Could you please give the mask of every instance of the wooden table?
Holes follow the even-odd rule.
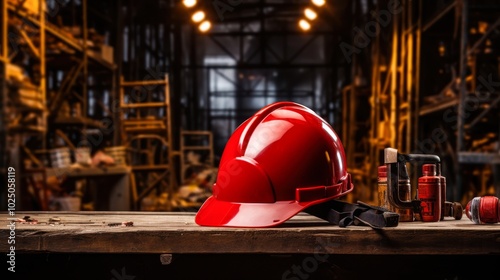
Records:
[[[328,263],[328,267],[338,267],[337,275],[347,273],[346,279],[361,278],[383,272],[387,280],[392,274],[395,279],[410,278],[429,274],[450,277],[469,275],[477,276],[485,271],[468,264],[469,260],[483,262],[482,266],[490,262],[497,264],[500,259],[500,224],[475,225],[465,217],[460,221],[448,220],[436,223],[424,223],[420,222],[400,223],[398,227],[376,230],[362,226],[338,227],[306,214],[299,214],[279,227],[258,229],[201,227],[194,223],[194,213],[132,212],[27,212],[15,214],[19,218],[27,215],[37,220],[37,224],[21,223],[17,222],[15,227],[16,253],[30,263],[42,262],[48,256],[71,256],[75,259],[93,256],[89,261],[100,259],[111,264],[100,269],[108,272],[107,279],[111,279],[113,268],[120,272],[122,265],[132,271],[141,279],[151,279],[154,268],[143,271],[136,267],[139,260],[149,260],[147,264],[156,267],[157,273],[164,271],[175,271],[189,279],[210,275],[222,272],[214,268],[222,265],[221,270],[231,274],[219,274],[216,279],[243,279],[246,274],[249,278],[272,279],[312,279],[302,277],[292,269],[294,264],[305,271],[315,268],[314,273],[320,270],[321,264]],[[4,224],[0,230],[0,250],[8,253],[9,247],[6,241],[10,235],[8,216],[3,213],[0,217]],[[265,275],[261,270],[247,268],[250,264],[268,269]],[[112,225],[132,221],[134,226]],[[122,261],[113,265],[111,259]],[[216,271],[203,273],[203,269]],[[244,275],[235,273],[247,271]],[[229,268],[224,262],[230,262]],[[260,275],[252,274],[260,271]]]

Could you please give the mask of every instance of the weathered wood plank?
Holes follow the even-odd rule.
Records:
[[[194,223],[194,213],[132,212],[27,212],[15,214],[17,218],[27,215],[38,220],[38,224],[17,223],[15,228],[16,252],[105,253],[283,253],[371,254],[406,254],[410,255],[431,254],[500,254],[500,224],[484,225],[474,225],[465,216],[461,221],[449,220],[436,223],[424,223],[420,222],[400,223],[398,227],[381,230],[374,230],[368,227],[356,226],[341,228],[306,214],[300,214],[279,227],[253,229],[245,228],[201,227]],[[0,248],[1,252],[6,252],[10,245],[6,243],[10,232],[8,216],[2,213],[0,219],[4,225],[0,230]],[[108,225],[132,220],[133,226],[129,227]],[[49,219],[56,217],[61,220],[59,224],[50,224]]]

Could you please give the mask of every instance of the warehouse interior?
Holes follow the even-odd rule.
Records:
[[[226,143],[235,128],[265,105],[280,101],[291,101],[306,105],[332,125],[344,144],[348,170],[352,175],[355,188],[346,200],[377,203],[377,167],[381,165],[384,147],[393,147],[404,153],[436,154],[441,158],[443,174],[447,179],[447,199],[465,204],[475,196],[500,195],[500,113],[499,106],[500,4],[496,1],[441,0],[437,1],[401,0],[312,1],[303,0],[195,1],[162,0],[150,1],[124,0],[89,1],[83,0],[48,0],[44,1],[2,0],[1,5],[1,54],[0,83],[1,89],[0,150],[2,170],[15,167],[17,182],[17,210],[67,210],[196,211],[211,193],[219,162]],[[2,188],[2,208],[7,209],[6,188]],[[411,174],[414,181],[420,175],[418,171]]]

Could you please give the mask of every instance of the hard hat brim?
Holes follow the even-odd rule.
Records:
[[[276,226],[283,223],[309,206],[323,202],[319,201],[306,203],[302,203],[295,201],[280,201],[273,203],[239,203],[217,200],[214,196],[210,196],[204,203],[197,213],[194,221],[199,225],[204,226],[211,226],[218,227],[222,226],[231,227],[245,227],[249,228],[270,227]],[[332,198],[324,200],[330,200]]]

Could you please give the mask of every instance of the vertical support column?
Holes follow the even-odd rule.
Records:
[[[354,81],[350,88],[347,92],[348,96],[347,95],[348,105],[347,111],[348,113],[348,139],[346,143],[347,147],[347,151],[348,157],[350,164],[349,166],[356,166],[355,152],[356,152],[355,146],[357,124],[356,116],[357,108],[357,88]],[[353,63],[356,63],[355,58],[353,55]],[[356,73],[353,73],[353,77],[355,77]],[[356,69],[353,66],[352,69]]]
[[[382,77],[381,72],[381,53],[380,49],[381,39],[381,34],[383,31],[379,25],[378,27],[378,31],[372,43],[371,49],[371,53],[373,60],[372,64],[371,95],[369,100],[370,102],[370,121],[369,144],[369,166],[367,166],[368,177],[370,178],[368,182],[374,182],[376,178],[378,167],[381,164],[378,151],[380,146],[379,139],[380,116],[381,110],[381,81]],[[376,184],[370,184],[370,192],[372,198],[376,197],[377,191]],[[376,2],[375,12],[378,16],[380,12],[380,3]]]
[[[460,77],[459,94],[457,129],[457,141],[456,146],[457,160],[455,164],[456,184],[453,193],[453,197],[454,201],[460,201],[462,193],[462,177],[460,164],[458,161],[458,155],[464,148],[464,105],[466,98],[467,91],[466,87],[467,63],[467,52],[468,30],[468,4],[467,0],[460,0],[461,22],[461,33],[460,50],[459,73]]]
[[[124,80],[123,76],[120,76],[119,79],[118,93],[119,97],[119,110],[118,117],[120,120],[120,138],[119,142],[123,145],[127,145],[127,139],[126,132],[124,127],[125,115],[125,105],[125,95]]]
[[[7,76],[6,69],[8,61],[8,21],[7,0],[0,0],[1,16],[1,36],[0,71],[0,158],[0,168],[5,167],[6,155],[5,151],[6,147],[7,128],[6,117],[5,113],[7,106],[7,99],[6,76]]]
[[[370,132],[369,130],[370,147],[374,146],[379,144],[374,140],[378,138],[377,131],[379,123],[379,115],[380,93],[380,51],[379,47],[380,41],[380,33],[383,31],[379,29],[372,43],[371,53],[373,58],[371,74],[371,96],[369,100],[370,102]],[[370,148],[370,157],[373,167],[371,166],[369,170],[370,174],[378,167],[378,157],[376,156],[373,148]],[[376,15],[380,12],[379,4],[377,1],[376,6]]]
[[[190,126],[195,125],[199,122],[199,114],[198,114],[200,106],[200,101],[198,91],[198,72],[196,66],[198,62],[197,55],[197,50],[198,46],[197,43],[196,28],[191,26],[191,36],[190,40],[191,45],[190,52],[190,69],[192,81],[191,94],[192,98],[192,102],[188,105],[189,109],[189,115],[194,122],[194,123],[189,122],[188,121],[186,125]],[[186,127],[189,129],[194,129],[194,127]]]
[[[45,10],[46,4],[45,0],[41,0],[39,6],[39,13],[40,19],[39,17],[40,24],[39,28],[40,38],[39,46],[40,66],[40,80],[39,89],[41,94],[42,100],[42,104],[47,107],[46,82],[46,60],[45,53],[46,55],[45,32]],[[47,145],[46,140],[47,130],[45,129],[42,135],[42,149],[46,149]],[[47,129],[48,125],[47,120],[48,111],[44,111],[42,118],[43,118],[42,123]]]
[[[8,17],[7,4],[7,0],[2,0],[0,1],[1,9],[1,15],[2,13],[1,22],[2,26],[1,27],[1,44],[2,42],[1,56],[2,62],[6,63],[8,58]]]
[[[112,71],[114,71],[114,78],[112,95],[113,99],[112,106],[114,132],[113,145],[117,146],[125,143],[122,143],[122,131],[121,127],[122,117],[121,119],[122,113],[121,89],[122,67],[123,56],[124,40],[124,32],[123,13],[122,0],[118,0],[115,8],[116,12],[116,17],[115,15],[116,23],[116,38],[114,50],[114,60],[116,64],[116,69]]]
[[[349,128],[348,117],[348,107],[347,94],[347,90],[349,86],[345,86],[347,87],[342,88],[341,95],[342,93],[342,105],[341,109],[342,119],[341,117],[342,125],[342,129],[341,140],[345,147],[347,148],[347,146],[345,146],[349,143],[348,132]],[[347,161],[348,166],[352,166],[350,164],[349,153],[346,153]]]
[[[1,24],[1,35],[0,39],[1,43],[0,64],[0,179],[2,183],[6,182],[6,177],[7,159],[7,125],[5,116],[7,94],[6,81],[6,65],[8,58],[8,30],[7,21],[8,23],[7,15],[7,0],[0,0]],[[7,209],[6,188],[2,188],[0,192],[0,209]]]
[[[175,130],[171,130],[171,142],[172,150],[177,151],[179,150],[181,121],[181,96],[184,91],[183,85],[182,58],[184,56],[182,44],[183,38],[183,34],[181,26],[177,20],[173,22],[169,20],[169,25],[168,29],[173,28],[173,48],[171,72],[172,74],[168,76],[169,80],[170,111],[171,117],[171,127],[175,128]],[[180,161],[178,157],[175,157],[176,161],[172,161],[171,165],[174,170],[180,170]],[[175,179],[175,182],[178,182],[177,178],[180,174],[172,172],[170,177]]]
[[[399,28],[398,27],[399,15],[395,14],[393,18],[393,23],[392,46],[392,52],[390,72],[391,77],[390,94],[390,143],[391,147],[396,147],[398,138],[397,132],[398,130],[397,122],[398,112],[398,96],[397,92],[398,62],[398,44],[399,36],[398,32]]]
[[[87,44],[88,38],[87,10],[87,0],[82,0],[82,24],[83,44],[82,48],[83,52],[83,76],[82,95],[83,103],[82,110],[83,108],[82,116],[87,118],[88,112],[88,48]],[[87,127],[84,124],[83,131],[85,132]]]
[[[407,94],[407,102],[406,135],[405,147],[407,154],[412,152],[413,127],[413,120],[414,112],[413,108],[414,98],[414,76],[415,72],[414,63],[414,36],[415,32],[411,28],[413,25],[413,20],[412,13],[414,5],[412,1],[407,1],[406,26],[407,29],[405,29],[406,37],[407,58],[406,59],[406,82],[405,80],[406,87],[404,90]]]
[[[406,21],[408,5],[408,1],[402,2],[403,8],[400,15],[401,21],[401,25],[398,38],[401,40],[398,53],[399,53],[399,58],[396,66],[398,71],[396,77],[398,77],[396,81],[397,85],[396,95],[397,97],[396,103],[397,108],[396,127],[396,147],[404,153],[409,153],[405,144],[404,128],[408,117],[407,95],[408,93],[405,82],[406,80],[406,71],[408,66],[406,63],[406,58],[408,57],[407,40],[409,36],[406,31]],[[395,21],[396,26],[399,21]]]
[[[414,80],[415,88],[415,92],[413,106],[414,113],[412,119],[413,125],[413,129],[412,127],[414,137],[411,138],[418,139],[419,110],[420,108],[420,82],[421,60],[421,55],[422,23],[422,10],[423,0],[418,0],[418,15],[416,35],[416,55],[415,62],[416,60],[415,71],[415,82]],[[416,181],[417,176],[415,173],[414,178]],[[415,141],[412,145],[416,145]]]
[[[211,99],[212,93],[208,84],[210,80],[210,68],[205,67],[200,71],[203,71],[204,78],[206,82],[204,82],[208,85],[203,85],[207,88],[205,97],[206,99],[206,108],[205,112],[206,122],[206,126],[208,130],[212,130],[212,123],[211,104]]]
[[[265,6],[265,0],[260,0],[259,3],[259,20],[260,22],[259,37],[261,41],[260,50],[260,63],[264,65],[266,64],[266,50],[267,42],[265,32],[265,10],[264,12]]]
[[[172,102],[170,92],[170,87],[169,76],[165,74],[165,111],[167,130],[168,154],[168,164],[170,169],[169,180],[169,197],[172,197],[177,187],[177,172],[174,170],[178,170],[174,161],[175,157],[174,156],[174,137],[172,127],[173,123],[172,122]],[[180,137],[180,133],[176,133]]]

